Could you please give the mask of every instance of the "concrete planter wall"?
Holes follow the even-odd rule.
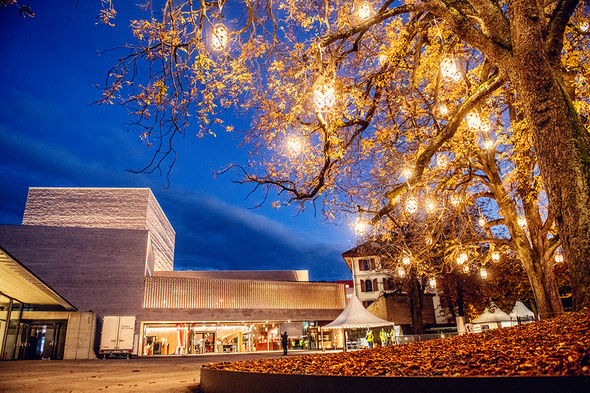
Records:
[[[201,368],[200,387],[202,393],[270,393],[274,392],[289,393],[350,393],[373,392],[414,393],[430,392],[435,393],[456,393],[460,392],[479,393],[488,393],[510,392],[527,393],[552,392],[585,393],[590,392],[590,376],[572,377],[417,377],[362,377],[279,374],[269,374],[214,370]]]

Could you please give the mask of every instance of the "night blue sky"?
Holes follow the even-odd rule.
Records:
[[[198,139],[188,136],[177,143],[178,159],[170,178],[171,186],[166,190],[166,176],[128,173],[125,169],[139,169],[148,163],[154,152],[139,140],[139,130],[126,126],[130,119],[125,109],[117,106],[89,105],[100,97],[100,90],[94,86],[103,84],[108,71],[122,52],[113,51],[99,52],[131,42],[129,20],[147,16],[129,2],[115,2],[118,15],[115,28],[96,24],[101,2],[69,0],[57,2],[27,0],[23,3],[32,6],[36,18],[20,18],[17,7],[0,8],[0,167],[0,224],[21,224],[28,187],[150,187],[176,232],[175,270],[225,270],[248,269],[280,270],[299,269],[309,270],[311,280],[341,280],[350,278],[350,272],[340,254],[354,246],[354,231],[344,223],[339,225],[322,223],[322,217],[313,217],[313,208],[298,215],[294,208],[272,209],[272,198],[260,208],[252,209],[262,199],[259,195],[246,199],[251,186],[233,184],[229,175],[214,177],[211,173],[233,163],[246,163],[249,151],[237,147],[240,135],[236,133],[217,133],[217,137]]]

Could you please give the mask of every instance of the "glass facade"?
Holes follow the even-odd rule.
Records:
[[[317,322],[282,322],[264,321],[262,322],[242,322],[212,323],[208,322],[172,323],[157,322],[149,323],[142,323],[142,339],[140,355],[145,356],[172,355],[196,355],[210,353],[226,353],[281,350],[281,334],[286,331],[288,335],[288,350],[317,349],[323,347],[327,349],[333,349],[338,346],[336,334],[331,331],[324,332],[323,342]]]
[[[17,336],[23,305],[19,302],[4,295],[0,294],[0,360],[10,360],[15,359],[15,352],[17,345]]]

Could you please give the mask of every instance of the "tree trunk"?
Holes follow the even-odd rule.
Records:
[[[535,6],[536,2],[516,0],[510,3],[513,58],[507,70],[516,87],[528,124],[532,128],[534,144],[550,205],[554,212],[566,262],[568,263],[573,292],[573,310],[580,310],[585,307],[590,307],[590,134],[579,124],[579,119],[562,81],[559,64],[552,65],[543,35],[543,16]]]
[[[409,281],[410,285],[410,289],[409,293],[411,310],[412,316],[412,322],[414,334],[424,334],[423,313],[423,301],[424,295],[423,288],[415,274],[411,274],[410,280]]]
[[[537,316],[541,319],[551,318],[564,313],[564,311],[554,274],[554,270],[552,265],[552,261],[543,261],[538,258],[524,258],[519,254],[528,277],[531,284],[537,308]]]

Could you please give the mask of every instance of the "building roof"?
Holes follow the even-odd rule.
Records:
[[[370,256],[374,256],[379,255],[379,251],[380,245],[375,242],[369,241],[359,245],[358,246],[343,253],[342,256],[347,264],[350,270],[352,271],[352,258],[365,257]]]
[[[282,281],[293,282],[308,281],[308,270],[234,270],[230,271],[226,270],[218,270],[216,271],[162,271],[154,272],[154,277],[184,278],[222,280],[245,280],[268,281]]]
[[[58,305],[63,307],[68,310],[76,310],[76,308],[46,284],[42,280],[29,270],[13,256],[0,246],[0,293],[26,304],[49,305]]]

